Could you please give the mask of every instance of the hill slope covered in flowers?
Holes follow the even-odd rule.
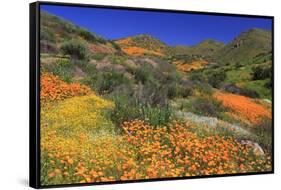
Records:
[[[272,171],[272,54],[268,45],[270,32],[254,29],[243,33],[227,45],[209,39],[193,47],[172,47],[149,35],[143,35],[115,40],[107,40],[73,24],[42,11],[41,16],[40,92],[41,116],[40,123],[41,145],[41,185],[51,185],[100,182],[179,177],[266,172]],[[253,50],[248,48],[251,43],[259,47],[264,44],[263,48]],[[244,43],[237,45],[241,37],[248,38]],[[234,59],[242,49],[245,56]],[[262,35],[262,40],[255,40],[256,35]],[[220,51],[229,53],[220,57]],[[232,48],[235,52],[229,52]]]

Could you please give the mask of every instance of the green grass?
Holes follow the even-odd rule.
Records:
[[[268,79],[264,80],[262,80],[250,81],[242,83],[242,86],[246,88],[251,90],[255,90],[259,95],[260,98],[272,100],[271,89],[266,88],[265,85],[268,81]]]
[[[244,67],[246,66],[242,67],[238,68],[240,69],[236,69],[230,70],[226,72],[227,77],[226,78],[226,82],[234,83],[250,80],[251,78],[251,70],[248,66]]]

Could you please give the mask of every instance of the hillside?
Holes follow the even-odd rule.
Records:
[[[40,90],[41,116],[40,120],[41,150],[41,161],[44,165],[40,177],[42,184],[47,185],[134,180],[188,176],[199,176],[271,171],[272,154],[272,52],[270,52],[268,31],[257,29],[244,32],[227,45],[213,40],[206,40],[194,46],[170,46],[155,37],[145,34],[113,40],[108,40],[58,17],[42,11],[41,15]]]
[[[136,35],[138,36],[126,37],[128,38],[119,39],[115,41],[121,48],[126,54],[131,55],[137,56],[144,55],[152,55],[159,56],[161,57],[166,56],[169,51],[169,49],[168,45],[167,45],[161,41],[149,35]]]
[[[207,40],[205,40],[195,45],[190,47],[190,54],[197,55],[201,55],[206,57],[210,57],[214,55],[214,54],[218,52],[224,47],[224,43],[209,39]]]
[[[271,52],[271,43],[272,45],[271,33],[270,31],[254,28],[247,31],[243,32],[237,37],[223,48],[219,51],[216,53],[216,57],[220,62],[225,63],[235,63],[243,61],[247,61],[247,60],[256,56],[260,54],[265,53]]]
[[[83,42],[88,45],[91,52],[94,53],[117,53],[120,51],[114,42],[109,41],[91,32],[72,23],[62,19],[41,10],[40,17],[41,17],[40,30],[41,52],[54,53],[59,53],[59,51],[61,44],[70,40],[74,40]]]

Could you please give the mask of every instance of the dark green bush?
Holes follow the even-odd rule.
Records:
[[[84,82],[92,88],[97,92],[102,95],[111,93],[119,86],[125,84],[129,86],[130,84],[130,82],[123,74],[115,72],[116,71],[105,71],[103,72],[98,72],[93,76],[92,76]]]
[[[107,43],[105,42],[107,41],[102,38],[82,28],[81,27],[78,31],[79,35],[85,39],[86,40],[90,42],[97,43],[103,43],[101,44]]]
[[[254,90],[246,88],[241,88],[240,91],[240,93],[238,94],[246,96],[253,98],[259,98],[259,94]]]
[[[269,78],[271,78],[272,74],[272,67],[256,66],[257,67],[253,67],[252,70],[253,72],[252,76],[253,80],[261,80]]]
[[[84,60],[87,58],[87,47],[85,43],[78,40],[72,40],[65,42],[61,45],[61,49],[64,54],[70,55],[72,59],[77,60],[77,59]]]
[[[191,73],[189,77],[189,79],[193,81],[197,81],[201,82],[205,81],[204,75],[202,73],[198,73],[194,72],[195,73]]]
[[[259,94],[254,90],[251,89],[238,87],[234,84],[224,84],[223,89],[224,90],[228,92],[241,95],[246,96],[253,98],[259,98]]]
[[[224,71],[215,71],[211,73],[208,76],[208,83],[214,87],[215,88],[219,88],[223,82],[226,78],[226,75]]]
[[[268,81],[264,84],[264,88],[265,86],[266,88],[271,90],[273,85],[272,81],[272,77],[270,77]]]

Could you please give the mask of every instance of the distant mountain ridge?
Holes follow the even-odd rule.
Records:
[[[179,62],[182,64],[188,64],[197,60],[211,62],[216,62],[221,64],[234,63],[250,59],[260,54],[265,54],[271,51],[271,45],[272,41],[271,36],[271,31],[255,28],[243,32],[227,44],[211,39],[204,40],[197,44],[192,46],[179,45],[175,46],[171,46],[160,40],[150,35],[144,34],[137,35],[114,40],[108,40],[74,24],[58,17],[43,11],[41,13],[41,32],[40,36],[41,42],[41,51],[52,51],[56,52],[59,48],[60,44],[66,41],[76,39],[81,40],[88,44],[90,52],[95,53],[123,53],[132,56],[143,56],[147,55],[171,59]]]

